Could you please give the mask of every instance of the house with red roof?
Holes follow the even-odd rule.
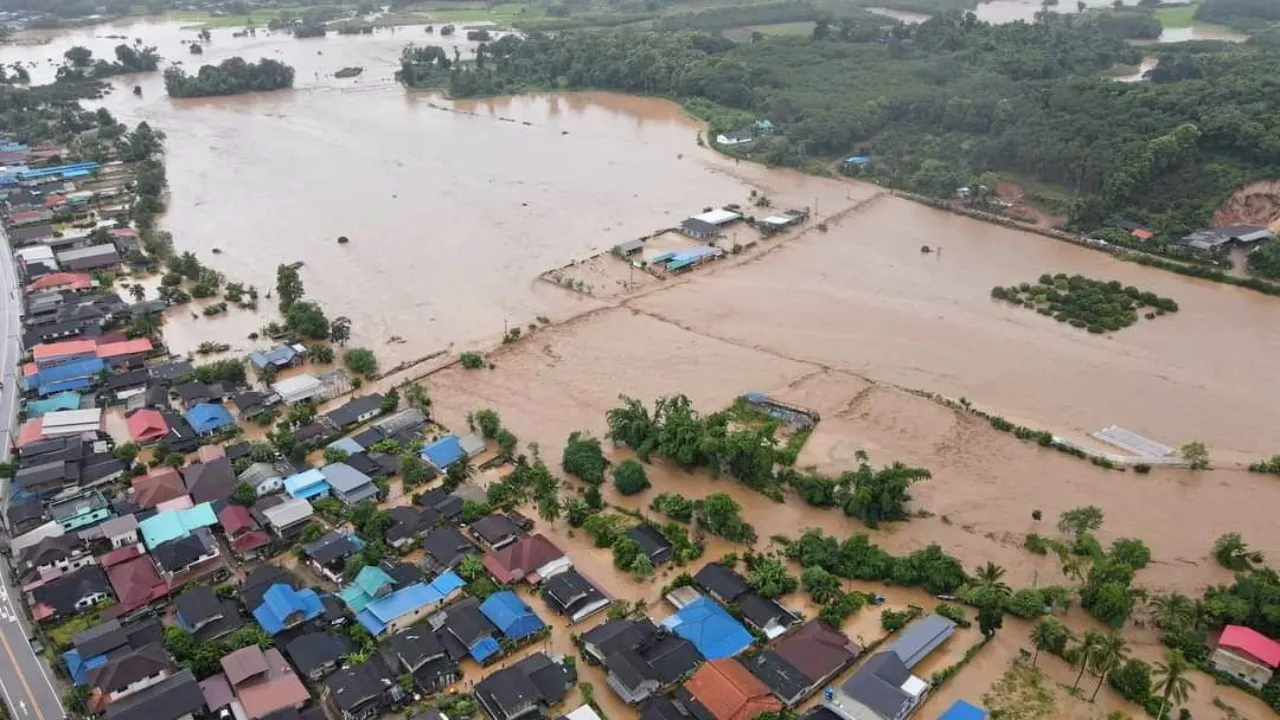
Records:
[[[140,508],[149,509],[161,504],[187,495],[187,490],[180,475],[175,469],[169,467],[155,468],[146,475],[133,478],[132,482],[133,502]]]
[[[42,370],[47,368],[96,357],[97,353],[97,342],[91,339],[86,340],[69,340],[57,342],[37,344],[32,350],[33,357],[37,367]]]
[[[736,660],[731,658],[710,661],[701,666],[685,684],[681,694],[697,703],[704,712],[694,712],[695,717],[710,717],[716,720],[750,720],[765,712],[779,713],[783,707],[781,702],[771,694],[769,688],[752,674]]]
[[[153,345],[150,339],[143,337],[99,344],[96,348],[96,356],[115,368],[141,366],[146,357],[153,349]]]
[[[121,614],[131,612],[167,596],[170,588],[161,578],[152,558],[143,552],[141,546],[135,544],[104,555],[100,560],[106,568],[107,576],[119,601],[118,609]]]
[[[1250,628],[1236,625],[1228,625],[1222,632],[1216,648],[1210,658],[1212,664],[1216,669],[1244,682],[1257,689],[1261,689],[1271,678],[1276,668],[1280,666],[1280,643]]]
[[[79,291],[86,290],[92,287],[92,279],[87,273],[69,272],[55,272],[40,277],[27,285],[25,290],[29,293],[44,291],[60,291],[64,290]]]
[[[483,560],[483,564],[489,573],[502,584],[509,584],[522,581],[532,585],[537,585],[550,577],[565,571],[572,567],[572,561],[553,543],[540,533],[519,540],[487,554]]]
[[[256,555],[257,551],[269,544],[270,540],[268,535],[253,518],[246,507],[229,503],[217,515],[222,529],[234,553],[243,559],[250,559]]]
[[[168,434],[169,429],[163,415],[160,411],[149,408],[141,408],[127,415],[126,422],[130,436],[133,442],[140,445],[146,445],[160,441]]]

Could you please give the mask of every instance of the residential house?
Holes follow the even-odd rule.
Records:
[[[699,597],[662,621],[662,627],[691,642],[703,656],[710,660],[730,658],[743,652],[754,642],[754,638],[745,627],[718,604],[706,597]]]
[[[205,527],[195,529],[186,536],[166,541],[152,548],[151,553],[165,580],[170,583],[180,583],[179,576],[187,574],[203,574],[213,569],[214,565],[221,565],[219,547],[210,530]]]
[[[742,663],[781,700],[786,707],[795,707],[846,669],[862,654],[862,648],[822,620],[813,619],[794,631],[774,641],[763,651]]]
[[[451,571],[439,575],[429,583],[418,583],[401,588],[369,603],[357,616],[357,621],[375,637],[395,632],[420,620],[445,603],[461,595],[466,583]]]
[[[100,562],[106,570],[108,578],[118,600],[119,612],[130,613],[168,596],[169,586],[161,577],[151,557],[144,553],[140,544],[126,546],[100,557]]]
[[[425,694],[435,694],[460,678],[458,666],[448,654],[439,638],[425,625],[415,625],[396,633],[387,640],[387,654],[395,659],[401,672],[411,675],[418,690]]]
[[[246,507],[228,503],[218,514],[219,523],[234,554],[243,559],[253,559],[259,551],[270,543],[270,538],[266,531],[262,530]]]
[[[312,588],[296,589],[286,582],[276,582],[268,587],[260,596],[260,602],[256,603],[247,596],[245,600],[258,624],[270,635],[274,636],[281,632],[318,618],[324,614],[324,607],[318,594]]]
[[[705,711],[705,716],[714,720],[750,720],[763,713],[779,713],[783,708],[782,703],[770,694],[769,688],[734,659],[720,659],[709,661],[699,668],[685,684],[677,697],[687,702],[692,701],[700,709]],[[695,716],[704,716],[697,710],[692,710]]]
[[[350,584],[344,588],[337,594],[354,614],[360,613],[372,602],[391,593],[395,587],[395,580],[381,568],[377,566],[364,566]]]
[[[774,639],[801,622],[802,618],[784,607],[774,599],[763,597],[754,592],[748,592],[739,596],[736,603],[744,620],[764,634],[767,639]]]
[[[454,526],[436,527],[425,535],[421,544],[424,551],[423,565],[430,572],[442,572],[456,568],[463,558],[480,553],[479,549],[473,544]]]
[[[218,523],[210,503],[202,503],[193,507],[181,509],[168,509],[162,510],[140,521],[139,528],[147,548],[153,550],[162,543],[188,536],[198,528],[208,528]]]
[[[344,430],[377,417],[381,412],[383,396],[375,393],[353,399],[336,409],[322,416],[325,421],[337,430]]]
[[[107,520],[99,526],[99,536],[115,550],[130,545],[138,543],[140,538],[138,521],[132,513]]]
[[[284,486],[284,476],[289,472],[283,462],[279,465],[267,462],[254,462],[236,477],[238,481],[247,483],[254,488],[256,497],[260,497],[281,491]]]
[[[1217,645],[1209,659],[1214,668],[1257,689],[1267,684],[1276,668],[1280,666],[1280,643],[1250,628],[1237,625],[1227,625],[1222,632]]]
[[[353,652],[353,647],[344,635],[322,631],[300,634],[285,646],[285,652],[296,668],[311,681],[318,682],[335,670],[344,657]]]
[[[647,617],[611,620],[594,628],[581,636],[582,646],[588,656],[605,667],[609,686],[628,704],[638,704],[686,676],[703,660],[692,643],[657,626]]]
[[[277,371],[301,365],[305,360],[307,353],[307,349],[304,345],[298,344],[289,345],[281,343],[265,351],[255,351],[249,354],[249,362],[259,374],[268,366],[274,367]]]
[[[17,553],[15,569],[18,577],[25,585],[37,579],[51,580],[96,562],[85,544],[77,535],[66,534],[58,536],[47,537]]]
[[[331,489],[323,473],[318,469],[312,468],[286,478],[283,485],[286,492],[293,498],[303,499],[313,501],[329,496]]]
[[[101,713],[110,705],[144,689],[156,685],[171,675],[173,671],[167,652],[161,643],[152,643],[141,648],[130,650],[107,659],[105,663],[88,671],[86,681],[88,693],[85,699],[86,708],[93,714]]]
[[[163,628],[155,618],[147,619],[123,624],[117,619],[108,620],[73,635],[71,639],[71,649],[62,654],[70,678],[74,684],[82,687],[86,685],[89,671],[104,664],[108,659],[156,643],[161,643],[163,639]]]
[[[149,371],[152,378],[166,385],[171,385],[178,380],[193,375],[194,367],[188,360],[173,360],[150,366]]]
[[[234,427],[236,423],[230,412],[220,405],[204,402],[191,407],[184,416],[195,432],[201,435],[209,435],[229,427]]]
[[[671,560],[673,549],[671,544],[667,539],[657,528],[650,524],[645,523],[624,531],[624,535],[636,541],[640,548],[649,558],[655,568]]]
[[[153,720],[191,720],[205,709],[205,701],[199,685],[190,670],[183,670],[164,679],[158,683],[109,705],[104,716],[104,720],[134,720],[138,718],[149,718]]]
[[[119,253],[114,245],[108,244],[102,244],[81,248],[66,250],[57,254],[57,259],[60,266],[71,271],[85,271],[115,267],[121,262]]]
[[[102,568],[91,563],[71,571],[34,589],[29,595],[29,603],[32,619],[41,622],[80,613],[91,608],[98,603],[111,597],[111,586]]]
[[[230,498],[234,493],[237,482],[231,462],[224,457],[220,457],[208,462],[200,462],[189,465],[182,469],[182,473],[185,486],[194,503],[214,502]]]
[[[94,526],[112,517],[114,513],[106,499],[100,492],[94,492],[61,503],[50,506],[49,511],[51,518],[59,523],[66,531],[71,532]]]
[[[232,704],[234,717],[250,720],[262,720],[291,708],[296,711],[302,708],[310,698],[308,691],[296,675],[293,669],[276,648],[261,649],[258,645],[250,645],[222,657],[220,661],[227,681],[236,697]]]
[[[158,410],[150,408],[142,408],[127,414],[126,421],[131,439],[134,443],[141,445],[150,445],[166,438],[170,431],[163,414]]]
[[[319,573],[333,582],[338,583],[343,582],[343,573],[347,559],[357,554],[363,548],[350,535],[330,530],[313,542],[302,545],[303,553],[309,564]]]
[[[45,497],[55,494],[70,486],[78,485],[80,477],[79,467],[76,463],[59,460],[20,467],[13,476],[12,483],[30,496]]]
[[[749,144],[754,141],[754,134],[750,131],[733,131],[731,132],[721,133],[716,136],[716,142],[718,145],[731,147]]]
[[[687,236],[696,239],[705,239],[714,237],[720,234],[720,228],[712,224],[694,218],[690,218],[682,221],[678,231]]]
[[[193,634],[199,643],[204,644],[218,639],[243,626],[244,620],[239,611],[237,602],[232,598],[224,599],[219,597],[209,585],[196,585],[180,593],[174,600],[175,616],[178,626]]]
[[[369,453],[363,451],[350,454],[344,462],[358,471],[373,478],[386,477],[397,473],[399,469],[399,459],[397,455],[388,453]]]
[[[469,533],[486,549],[496,551],[515,542],[525,535],[523,530],[510,518],[503,514],[494,513],[473,522],[469,527]]]
[[[141,368],[146,357],[154,348],[150,338],[138,338],[110,342],[99,342],[96,351],[97,357],[102,360],[112,369],[118,371],[133,368]]]
[[[176,470],[166,467],[160,467],[152,470],[149,474],[132,478],[132,484],[133,502],[143,509],[151,509],[158,505],[186,495],[187,491],[181,477]]]
[[[46,519],[46,513],[43,503],[34,498],[25,502],[11,501],[6,511],[5,517],[8,534],[12,537],[20,536],[44,523]]]
[[[271,388],[275,394],[279,396],[284,403],[291,406],[307,400],[318,401],[324,398],[327,393],[324,383],[314,376],[309,374],[297,374],[273,383]]]
[[[196,450],[200,445],[200,436],[184,417],[173,412],[161,411],[169,431],[164,440],[172,451],[185,454]]]
[[[464,500],[460,495],[438,488],[425,493],[418,499],[418,504],[424,508],[435,511],[447,522],[456,525],[460,523]]]
[[[220,383],[214,383],[208,384],[196,381],[192,381],[173,386],[170,390],[170,396],[174,401],[171,405],[175,411],[187,411],[202,403],[211,404],[221,403],[227,393],[226,388]]]
[[[985,720],[988,716],[987,711],[964,700],[956,700],[937,720]]]
[[[390,438],[406,434],[416,434],[427,425],[427,416],[421,409],[409,407],[391,414],[374,422],[372,426],[381,432],[383,437]]]
[[[512,720],[527,716],[540,716],[542,711],[556,706],[562,701],[577,679],[576,670],[556,662],[543,653],[539,652],[530,655],[509,667],[492,673],[475,685],[474,696],[491,720]]]
[[[322,701],[331,717],[340,720],[366,720],[377,716],[393,708],[405,698],[394,676],[381,659],[376,656],[365,662],[336,671],[325,680],[321,695]]]
[[[891,651],[881,651],[865,661],[851,677],[824,697],[823,705],[843,720],[903,720],[915,712],[928,696],[930,685],[926,680],[914,676],[898,654]]]
[[[479,606],[480,611],[502,634],[506,639],[518,644],[531,638],[546,628],[545,624],[528,605],[513,592],[507,590],[493,593],[481,602]]]
[[[739,597],[749,591],[750,587],[746,580],[732,569],[718,563],[709,563],[695,574],[694,579],[697,584],[714,598],[722,603],[728,604],[736,602]]]
[[[455,435],[446,435],[424,446],[421,451],[422,458],[438,471],[442,473],[446,471],[449,466],[467,457],[467,453],[462,446],[459,438]]]
[[[272,393],[264,393],[256,391],[248,391],[237,394],[231,399],[238,411],[239,415],[242,419],[251,420],[268,412],[280,402],[280,397]]]
[[[373,483],[370,477],[356,470],[345,462],[339,462],[322,467],[320,471],[337,499],[349,506],[368,500],[376,500],[379,495],[379,490]]]
[[[486,555],[483,562],[487,570],[502,584],[521,582],[537,585],[549,578],[572,567],[572,561],[546,537],[540,534],[534,534],[523,538],[499,550]]]
[[[599,588],[573,568],[571,568],[548,579],[543,586],[543,598],[554,611],[567,618],[570,624],[575,624],[608,607],[611,601]]]
[[[919,619],[900,632],[897,637],[885,650],[897,654],[908,669],[912,668],[942,644],[955,633],[956,623],[938,614],[929,614]]]
[[[262,515],[266,521],[266,525],[273,534],[283,539],[290,538],[301,531],[310,521],[314,514],[312,506],[307,500],[288,498],[261,510]]]
[[[499,631],[479,609],[479,601],[474,598],[467,598],[450,606],[430,619],[430,623],[452,658],[457,662],[467,657],[484,666],[501,656],[502,650],[497,638]]]
[[[397,548],[405,547],[413,544],[422,533],[432,527],[428,512],[412,506],[399,506],[386,510],[392,522],[384,534],[384,540],[391,546]]]

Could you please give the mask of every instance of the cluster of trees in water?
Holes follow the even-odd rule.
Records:
[[[172,97],[198,97],[228,95],[250,92],[273,90],[292,87],[295,69],[283,63],[265,58],[255,63],[251,63],[238,56],[223,61],[218,65],[203,65],[195,75],[190,75],[180,68],[172,66],[164,71],[165,90]]]
[[[1271,78],[1280,73],[1280,52],[1269,46],[1228,47],[1221,43],[1185,43],[1158,53],[1160,65],[1148,82],[1119,84],[1101,74],[1116,65],[1136,65],[1143,54],[1123,37],[1152,33],[1154,19],[1135,10],[1114,18],[1106,14],[1046,15],[1038,22],[988,25],[971,14],[949,13],[912,26],[867,14],[818,23],[813,37],[772,37],[742,44],[701,32],[603,31],[505,37],[479,48],[475,61],[461,64],[425,52],[402,56],[402,80],[409,84],[446,85],[455,96],[500,94],[535,88],[598,88],[675,97],[706,114],[714,132],[740,128],[752,118],[769,117],[779,131],[757,142],[751,157],[775,165],[805,165],[810,159],[859,154],[875,159],[867,171],[884,183],[945,197],[985,170],[1012,171],[1060,187],[1079,197],[1061,207],[1077,226],[1096,227],[1117,214],[1133,218],[1160,232],[1181,233],[1203,227],[1222,198],[1243,182],[1280,166],[1280,117],[1270,110]]]
[[[1258,29],[1259,21],[1270,22],[1280,22],[1280,5],[1270,0],[1205,0],[1197,6],[1195,16],[1197,20],[1214,23],[1225,24],[1250,30]]]
[[[166,0],[145,0],[138,2],[131,0],[0,0],[0,11],[26,15],[33,17],[28,25],[34,28],[49,28],[58,27],[70,20],[86,18],[93,16],[123,16],[140,9],[150,12],[162,12],[167,5]]]
[[[993,298],[1022,306],[1078,328],[1086,328],[1093,333],[1118,331],[1137,322],[1139,312],[1145,308],[1151,308],[1145,315],[1149,319],[1171,312],[1177,312],[1178,306],[1174,300],[1131,286],[1123,286],[1120,282],[1095,280],[1079,275],[1068,276],[1062,273],[1051,275],[1045,273],[1036,284],[1026,283],[1009,287],[995,286],[990,293]]]
[[[91,50],[82,46],[73,46],[64,53],[64,64],[57,70],[57,79],[64,81],[80,81],[88,79],[101,79],[121,74],[157,71],[161,59],[155,46],[142,46],[140,42],[132,46],[121,43],[114,48],[116,61],[112,62],[102,58],[94,58]]]

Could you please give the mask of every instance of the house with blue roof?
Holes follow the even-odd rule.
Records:
[[[295,345],[279,344],[267,350],[250,352],[249,359],[256,371],[262,372],[269,364],[278,370],[301,365],[306,355],[306,347],[302,345]]]
[[[699,652],[709,660],[724,659],[740,654],[752,644],[754,638],[746,628],[717,603],[706,597],[699,597],[662,622],[662,626],[692,643]]]
[[[218,521],[210,503],[206,502],[188,509],[162,511],[139,522],[138,526],[146,546],[150,550],[165,542],[186,537],[197,528],[214,526]]]
[[[451,570],[442,574],[429,583],[414,583],[371,602],[357,616],[357,621],[375,637],[396,632],[422,619],[429,613],[460,594],[466,583]]]
[[[443,618],[438,629],[442,641],[447,646],[457,646],[465,649],[466,654],[482,666],[490,663],[502,654],[502,648],[496,636],[500,633],[479,609],[479,602],[474,598],[469,597],[451,605],[442,612]],[[433,627],[437,624],[437,620],[433,616],[432,623]]]
[[[235,420],[227,409],[220,405],[212,403],[198,403],[185,413],[185,418],[195,431],[201,435],[211,434],[221,429],[235,425]]]
[[[501,591],[491,595],[480,604],[479,609],[491,623],[501,631],[504,636],[516,642],[526,639],[542,630],[546,625],[523,600],[512,591]]]
[[[252,611],[254,618],[267,634],[274,636],[284,630],[319,617],[324,613],[323,603],[314,589],[308,588],[296,590],[287,584],[278,583],[273,585],[264,593],[262,603]]]
[[[335,449],[344,451],[349,455],[353,455],[364,451],[366,449],[358,441],[351,437],[344,437],[327,444],[326,449]]]
[[[358,614],[362,611],[372,602],[391,593],[395,584],[395,580],[378,566],[368,565],[362,569],[352,583],[341,590],[338,595],[353,613]]]
[[[25,404],[24,408],[27,418],[36,418],[50,412],[70,410],[76,410],[80,408],[81,395],[77,392],[71,391],[64,391],[48,397]]]
[[[108,656],[104,653],[82,659],[80,652],[74,648],[63,653],[63,659],[73,683],[78,686],[84,686],[87,682],[88,673],[94,669],[100,667],[108,662]]]
[[[422,458],[442,473],[451,465],[467,456],[459,437],[455,435],[447,435],[423,447],[421,454]]]
[[[90,388],[93,380],[105,367],[104,360],[94,357],[42,369],[23,379],[23,386],[25,390],[35,389],[41,397],[71,390],[80,390]]]
[[[285,491],[292,497],[312,501],[330,496],[331,489],[323,473],[319,469],[313,468],[300,473],[296,474],[285,479],[284,484]]]
[[[952,706],[939,717],[939,720],[986,720],[988,714],[986,710],[962,700],[957,700]]]

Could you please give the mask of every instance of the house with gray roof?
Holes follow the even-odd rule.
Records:
[[[328,465],[319,470],[329,485],[335,497],[348,505],[353,505],[366,500],[376,500],[379,491],[369,476],[360,472],[346,463],[339,462]]]
[[[906,628],[888,648],[871,657],[844,683],[829,694],[823,701],[824,706],[845,720],[903,720],[911,715],[927,698],[930,688],[929,682],[911,673],[913,667],[944,643],[955,631],[955,623],[934,613],[922,618]]]
[[[937,614],[930,614],[921,618],[904,629],[886,650],[896,653],[908,670],[912,668],[954,634],[957,626],[954,622]]]

